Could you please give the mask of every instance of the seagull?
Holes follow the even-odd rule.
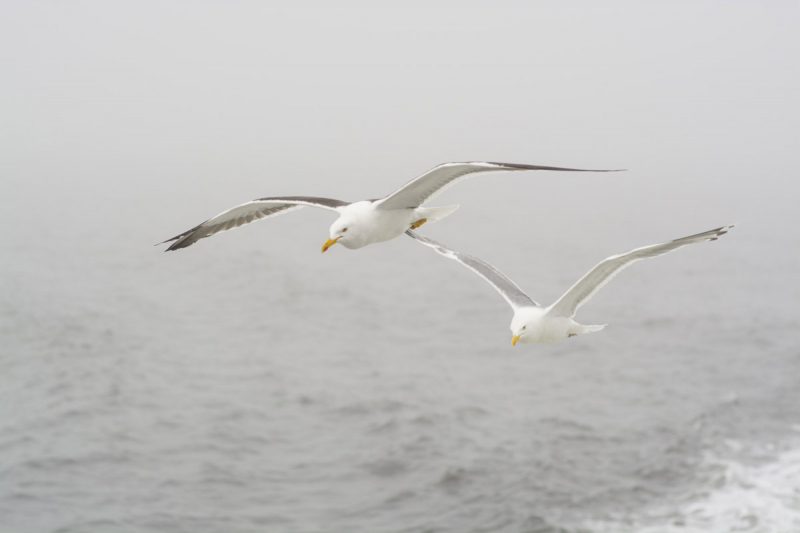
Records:
[[[381,199],[366,200],[352,203],[328,198],[297,196],[260,198],[229,209],[202,223],[160,244],[175,241],[164,251],[171,251],[188,247],[203,238],[247,224],[256,220],[271,217],[304,207],[316,207],[336,212],[340,215],[330,228],[328,240],[322,245],[322,253],[338,242],[348,249],[358,249],[370,244],[391,240],[409,229],[415,229],[427,222],[432,222],[442,219],[457,209],[458,205],[427,208],[421,206],[449,187],[462,180],[484,172],[541,170],[583,172],[612,172],[618,170],[591,170],[533,165],[484,162],[455,162],[441,164],[407,183],[391,194]]]
[[[607,325],[581,325],[572,319],[580,307],[621,270],[637,261],[665,254],[689,244],[716,240],[734,225],[729,225],[687,237],[635,249],[625,253],[609,257],[599,263],[549,307],[544,307],[533,300],[512,281],[493,266],[483,260],[455,251],[436,241],[407,229],[406,234],[448,258],[457,261],[483,278],[499,292],[513,309],[514,315],[510,325],[512,336],[511,343],[550,343],[565,338],[601,330]]]

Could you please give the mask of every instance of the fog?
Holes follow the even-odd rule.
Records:
[[[228,497],[276,491],[290,499],[254,502],[287,531],[443,531],[488,530],[539,531],[642,531],[691,516],[687,509],[657,507],[711,490],[720,468],[749,473],[750,459],[782,461],[777,449],[795,453],[797,355],[800,188],[798,184],[800,5],[796,2],[335,2],[5,2],[0,7],[0,206],[7,222],[0,232],[0,362],[5,368],[0,444],[7,484],[0,492],[0,531],[264,530],[268,522],[204,489],[201,465],[214,464],[240,485]],[[310,208],[209,238],[186,250],[163,254],[159,243],[232,206],[263,196],[310,195],[353,201],[381,197],[437,164],[450,161],[491,161],[627,171],[607,174],[497,173],[469,180],[443,192],[431,205],[462,204],[455,214],[420,231],[496,265],[538,301],[549,304],[600,259],[625,250],[736,223],[725,238],[629,269],[581,313],[583,323],[613,323],[606,331],[552,347],[510,348],[507,305],[481,279],[404,237],[356,251],[337,247],[319,256],[333,216]],[[242,459],[226,452],[224,437],[194,433],[207,422],[205,410],[240,402],[283,422],[232,418],[226,434],[276,432],[297,437],[284,449],[260,441]],[[800,524],[800,508],[764,494],[753,507],[757,524],[790,529]],[[403,439],[393,434],[374,442],[375,427],[394,424],[438,446],[408,457],[394,449]],[[251,478],[273,461],[316,466],[321,477]],[[597,424],[595,440],[575,450],[557,440],[580,424]],[[698,531],[728,530],[728,507],[715,500]],[[75,469],[84,450],[123,450],[112,462]],[[163,436],[188,454],[175,467],[159,447]],[[668,439],[693,443],[678,460],[657,446]],[[664,465],[662,479],[642,473],[645,451]],[[371,460],[365,474],[358,457],[330,456],[329,449],[359,451]],[[90,392],[111,383],[122,392],[116,403]],[[724,429],[697,437],[694,421],[709,419]],[[266,374],[272,378],[243,392],[234,383]],[[273,385],[310,410],[273,400]],[[618,496],[604,500],[587,489],[586,480]],[[401,425],[419,415],[439,431]],[[143,496],[162,489],[173,508]],[[126,449],[125,432],[144,440]],[[320,440],[332,448],[293,448]],[[191,442],[211,448],[195,457]],[[95,418],[72,421],[83,408]],[[338,509],[320,503],[336,494]],[[649,501],[632,487],[648,486]],[[486,419],[462,414],[481,408]],[[118,500],[102,500],[110,486]]]

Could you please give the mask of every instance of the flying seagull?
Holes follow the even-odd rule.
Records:
[[[357,249],[370,244],[391,240],[410,228],[415,229],[425,223],[440,220],[457,209],[458,205],[428,208],[420,207],[449,187],[462,180],[484,172],[541,170],[587,172],[607,172],[615,170],[590,170],[533,165],[484,162],[458,162],[441,164],[422,175],[410,181],[391,194],[381,199],[368,200],[351,203],[327,198],[296,196],[260,198],[240,205],[223,212],[189,230],[159,244],[175,241],[165,251],[170,251],[188,247],[203,238],[247,224],[253,221],[278,215],[307,206],[330,210],[338,213],[339,217],[330,228],[329,237],[322,247],[322,253],[337,242],[349,249]]]
[[[533,300],[512,281],[493,266],[483,260],[453,250],[429,238],[407,229],[406,234],[432,248],[444,256],[457,261],[479,275],[494,287],[512,307],[514,315],[510,325],[512,336],[511,343],[547,343],[585,333],[595,332],[603,329],[606,325],[581,325],[572,320],[579,308],[620,271],[636,261],[665,254],[689,244],[716,240],[734,225],[729,225],[705,232],[664,243],[647,246],[607,258],[598,264],[549,307],[544,307]]]

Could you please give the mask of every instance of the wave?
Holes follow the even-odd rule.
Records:
[[[800,531],[800,445],[796,445],[777,454],[775,458],[766,463],[748,465],[736,460],[724,457],[719,453],[707,453],[702,461],[701,470],[708,473],[707,481],[702,488],[696,488],[676,498],[676,504],[648,510],[640,517],[619,517],[615,520],[586,523],[585,527],[591,532],[683,533],[736,532],[755,533],[766,533]],[[743,446],[735,441],[728,441],[728,447],[737,451]]]

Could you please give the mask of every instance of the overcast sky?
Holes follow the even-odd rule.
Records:
[[[800,72],[797,68],[800,3],[789,0],[769,2],[362,2],[4,2],[0,7],[0,165],[4,208],[14,214],[82,218],[77,209],[89,201],[107,216],[141,217],[142,242],[166,238],[230,206],[264,195],[309,194],[353,200],[380,197],[441,161],[486,160],[593,168],[628,168],[626,175],[603,175],[602,187],[561,191],[585,212],[602,201],[594,216],[648,215],[671,224],[675,208],[693,214],[668,235],[720,224],[773,217],[776,223],[797,222]],[[519,192],[538,198],[557,194],[550,182],[533,185],[517,177],[479,184],[474,180],[439,203],[485,198],[494,202]],[[34,231],[31,225],[16,225],[16,232]]]

